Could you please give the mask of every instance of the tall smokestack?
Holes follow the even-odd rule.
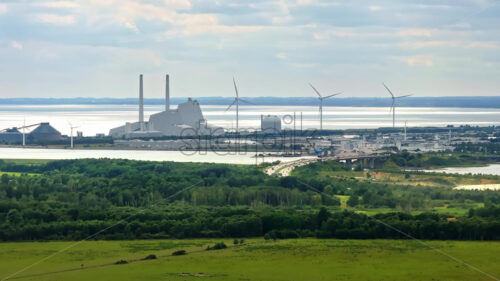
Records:
[[[170,108],[170,93],[169,88],[170,90],[169,85],[169,76],[167,73],[166,78],[166,90],[165,95],[166,93],[166,99],[165,109],[167,112]]]
[[[143,131],[144,131],[144,109],[143,90],[143,76],[144,75],[140,74],[139,97],[139,118],[140,130]]]

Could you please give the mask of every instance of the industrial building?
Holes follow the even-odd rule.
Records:
[[[62,139],[61,133],[53,127],[47,122],[43,122],[45,123],[40,123],[21,127],[16,129],[16,127],[7,129],[0,131],[0,143],[14,144],[23,142],[23,134],[20,130],[30,129],[35,127],[35,129],[30,132],[25,134],[25,140],[32,142],[36,142],[57,141]]]
[[[23,134],[16,128],[10,128],[0,132],[0,143],[9,144],[21,143],[23,139]]]
[[[281,119],[277,116],[273,116],[269,115],[265,116],[261,115],[261,131],[265,133],[280,133],[281,131]]]
[[[54,141],[61,140],[62,138],[61,133],[53,127],[47,122],[43,123],[40,123],[38,127],[33,130],[28,136],[28,140],[33,141]]]
[[[109,135],[114,138],[123,138],[128,139],[150,137],[175,136],[212,135],[219,135],[223,133],[223,128],[208,126],[207,122],[204,118],[199,104],[197,101],[190,98],[184,103],[179,104],[177,109],[170,109],[169,75],[166,75],[165,94],[165,111],[151,115],[148,122],[144,122],[144,106],[143,83],[142,73],[139,78],[139,122],[127,123],[124,125],[110,130]]]

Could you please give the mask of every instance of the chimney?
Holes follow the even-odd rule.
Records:
[[[144,109],[143,90],[143,76],[144,75],[140,74],[139,97],[139,118],[140,130],[143,131],[144,131]]]
[[[169,76],[167,73],[166,78],[166,93],[165,91],[166,96],[166,100],[165,103],[166,101],[165,107],[166,105],[165,109],[167,112],[170,108],[170,93],[169,88],[170,90],[169,85]]]

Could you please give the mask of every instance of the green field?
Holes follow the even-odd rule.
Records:
[[[293,281],[332,280],[494,280],[414,241],[400,240],[327,240],[309,239],[266,241],[262,239],[247,239],[244,245],[233,245],[233,240],[160,240],[138,241],[89,241],[81,244],[17,275],[14,280],[148,280],[288,280]],[[72,244],[72,242],[21,242],[19,243],[0,243],[0,279]],[[486,272],[494,276],[500,276],[500,268],[498,264],[499,242],[467,242],[431,241],[426,243]],[[229,248],[221,250],[205,251],[206,246],[225,241]],[[171,256],[172,251],[185,249],[188,255],[178,256]],[[150,254],[154,254],[159,258],[155,260],[139,260]],[[128,264],[115,265],[118,260],[127,260]]]

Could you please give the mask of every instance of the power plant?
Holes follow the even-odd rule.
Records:
[[[115,139],[121,139],[125,140],[147,138],[204,136],[220,136],[225,134],[223,127],[209,126],[203,115],[199,102],[188,97],[187,102],[179,103],[176,109],[171,109],[170,102],[170,78],[168,73],[165,77],[165,110],[150,115],[148,121],[145,120],[144,105],[144,86],[143,75],[139,74],[139,81],[138,120],[134,122],[128,122],[121,126],[110,129],[109,136]],[[61,136],[61,133],[45,122],[31,125],[0,130],[0,143],[14,144],[19,143],[25,145],[26,141],[35,142],[56,142],[67,136]],[[276,115],[261,114],[260,132],[278,134],[282,132],[282,118]],[[240,134],[239,106],[243,103],[255,105],[240,97],[234,77],[233,82],[235,97],[231,104],[227,107],[226,112],[234,106],[236,115],[236,124],[235,133]],[[319,129],[323,131],[323,101],[341,93],[337,93],[323,96],[310,82],[309,85],[316,94],[319,101]],[[395,126],[396,120],[395,112],[397,100],[410,96],[410,95],[397,96],[383,83],[384,88],[388,91],[392,100],[391,108],[393,128]],[[70,127],[70,133],[68,137],[71,149],[73,147],[74,129],[79,128],[67,121]],[[296,131],[295,114],[293,120],[293,131]],[[301,112],[300,130],[302,131],[302,114]],[[241,135],[249,135],[246,129]],[[105,134],[96,134],[96,137],[103,137]],[[25,129],[31,129],[30,133],[25,133]],[[83,133],[77,132],[81,139]],[[406,121],[405,123],[405,136],[406,134]]]
[[[139,77],[139,118],[138,122],[128,123],[124,125],[110,130],[109,135],[114,138],[125,138],[125,139],[158,137],[169,136],[175,136],[179,137],[184,136],[217,135],[224,133],[223,129],[219,127],[208,126],[206,119],[204,118],[198,101],[194,100],[190,98],[185,102],[178,105],[177,109],[170,109],[170,84],[169,75],[166,75],[165,86],[165,111],[151,115],[148,122],[144,122],[144,103],[143,80],[142,73]]]

